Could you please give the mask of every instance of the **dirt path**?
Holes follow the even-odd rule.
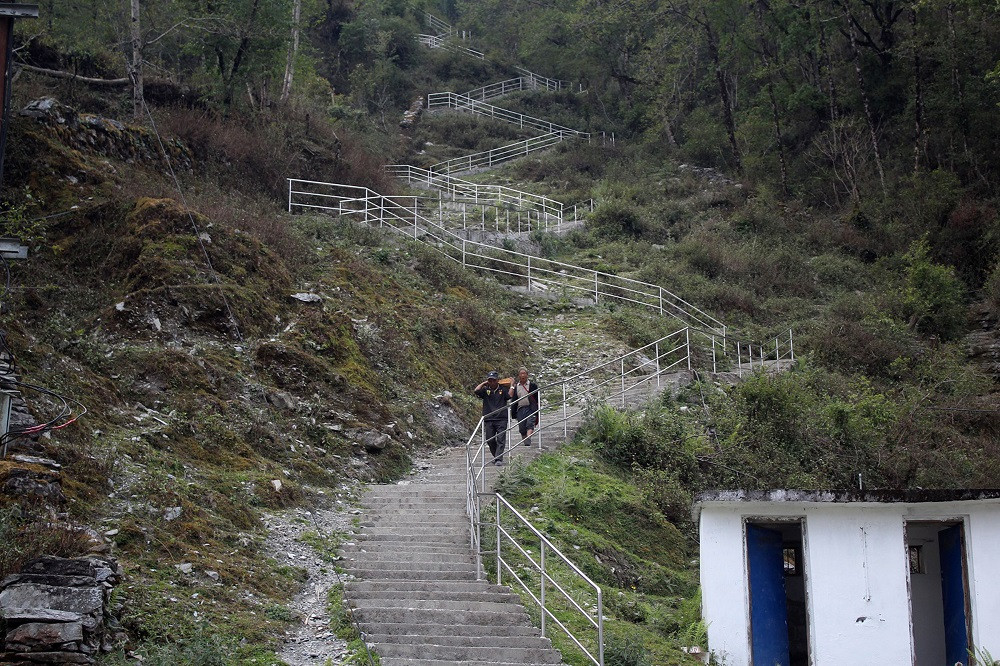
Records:
[[[325,507],[310,510],[298,508],[266,515],[264,520],[269,533],[266,543],[267,552],[280,563],[305,570],[306,578],[302,588],[289,603],[288,608],[298,619],[298,625],[287,631],[277,655],[290,666],[337,666],[344,663],[348,646],[330,630],[330,615],[327,607],[329,589],[342,582],[330,558],[334,548],[341,540],[342,535],[350,534],[359,511],[353,502],[362,487],[358,484],[340,486],[336,499],[330,499]]]

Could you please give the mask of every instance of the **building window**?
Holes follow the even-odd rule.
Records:
[[[800,575],[800,562],[799,549],[796,547],[789,547],[787,546],[783,548],[783,567],[784,575],[789,576],[796,576]]]
[[[912,545],[908,547],[909,568],[910,574],[922,574],[926,572],[922,545]]]

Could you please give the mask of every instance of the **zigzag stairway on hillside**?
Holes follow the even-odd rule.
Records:
[[[431,471],[397,484],[374,487],[364,499],[365,518],[357,541],[343,546],[344,563],[353,580],[345,586],[345,597],[369,644],[373,644],[387,666],[555,664],[563,660],[547,638],[559,629],[594,663],[603,666],[603,613],[601,588],[593,583],[493,487],[499,474],[507,473],[487,451],[481,419],[463,448],[440,452]],[[528,460],[572,438],[589,406],[602,403],[624,408],[638,406],[663,389],[690,381],[692,369],[709,365],[713,373],[725,367],[738,375],[757,368],[780,369],[794,361],[791,332],[766,344],[741,342],[724,323],[663,287],[468,239],[423,213],[427,210],[416,196],[388,197],[362,187],[289,179],[289,210],[334,213],[345,219],[399,233],[428,246],[466,267],[495,277],[504,284],[532,296],[558,295],[594,305],[610,301],[637,307],[680,322],[678,330],[652,343],[540,388],[541,421],[533,447],[510,446],[504,458]],[[471,199],[514,197],[516,190],[461,181],[450,175],[405,165],[392,168]],[[582,614],[588,631],[573,633],[559,620],[555,610]],[[497,114],[496,107],[450,95],[475,113]],[[519,192],[519,205],[549,206],[536,195]],[[528,596],[515,596],[510,588],[485,582],[486,571]],[[495,94],[489,86],[479,91],[480,98]],[[576,577],[579,583],[566,586],[564,576]],[[519,599],[532,601],[526,609]]]

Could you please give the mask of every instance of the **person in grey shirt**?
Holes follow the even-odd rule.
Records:
[[[511,409],[512,416],[516,419],[521,439],[525,446],[531,446],[531,437],[539,421],[539,408],[538,387],[536,383],[529,380],[529,375],[526,367],[521,367],[518,372],[517,378],[509,390],[508,397],[514,404]]]

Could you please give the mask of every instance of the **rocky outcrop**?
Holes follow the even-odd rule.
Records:
[[[92,557],[71,559],[46,556],[28,562],[20,573],[9,576],[0,584],[0,636],[4,637],[0,649],[0,663],[27,666],[42,664],[94,664],[97,653],[110,651],[116,640],[116,631],[110,622],[109,605],[112,588],[120,581],[121,571],[116,560]]]
[[[400,127],[405,128],[411,127],[413,125],[418,121],[424,109],[424,100],[422,96],[414,100],[414,101],[406,112],[404,112],[403,118],[400,123]]]
[[[43,125],[58,138],[60,142],[73,149],[83,152],[93,153],[129,162],[164,162],[163,156],[157,136],[146,127],[126,125],[118,121],[94,114],[81,113],[51,97],[45,97],[31,102],[21,110],[20,115],[33,118]],[[168,153],[173,167],[188,170],[192,167],[192,156],[190,151],[180,140],[164,138],[163,147]]]

